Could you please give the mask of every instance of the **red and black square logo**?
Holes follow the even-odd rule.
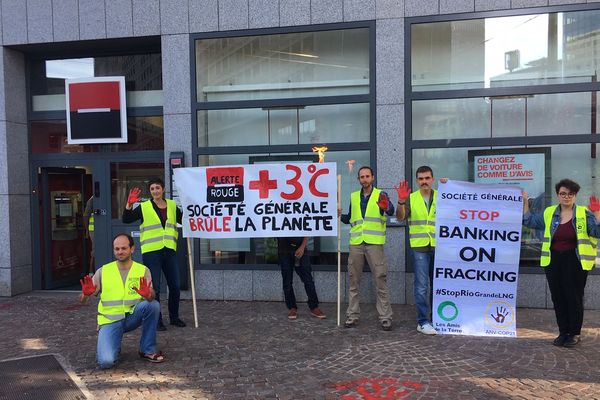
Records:
[[[100,77],[96,78],[69,80],[65,83],[66,87],[68,130],[69,143],[118,143],[127,142],[126,125],[126,117],[124,77]]]

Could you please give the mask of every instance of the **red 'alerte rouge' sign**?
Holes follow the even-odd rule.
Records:
[[[207,190],[207,202],[240,202],[244,200],[244,167],[215,167],[215,168],[206,168]]]

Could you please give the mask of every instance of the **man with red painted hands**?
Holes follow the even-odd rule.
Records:
[[[432,301],[434,256],[435,252],[435,220],[437,191],[433,190],[434,177],[432,169],[428,166],[421,166],[416,171],[416,181],[419,187],[418,191],[412,193],[406,180],[402,181],[395,187],[398,197],[398,206],[395,214],[399,221],[407,220],[409,231],[409,238],[414,274],[414,296],[417,315],[417,332],[432,336],[437,333],[432,324],[430,317]],[[440,182],[446,183],[448,178],[440,178]]]
[[[359,294],[360,281],[365,261],[369,264],[372,274],[372,278],[376,289],[377,299],[376,305],[382,330],[388,331],[392,329],[392,312],[387,284],[387,277],[388,265],[383,246],[386,238],[386,226],[387,216],[394,214],[394,207],[390,202],[387,194],[374,186],[375,177],[371,168],[363,165],[358,171],[358,180],[362,189],[352,193],[348,214],[342,214],[342,210],[338,208],[338,215],[343,223],[351,225],[348,264],[349,286],[349,302],[344,326],[348,328],[358,325],[360,315]]]
[[[101,369],[109,368],[115,365],[121,352],[121,345],[123,334],[142,325],[142,331],[139,346],[139,353],[140,357],[151,362],[159,363],[164,361],[164,356],[156,351],[156,325],[159,317],[160,307],[155,298],[150,271],[143,265],[133,261],[132,256],[135,249],[133,238],[126,234],[118,234],[113,241],[113,250],[116,261],[104,265],[97,270],[93,277],[85,276],[80,282],[82,287],[81,302],[86,302],[90,296],[100,294],[97,317],[98,327],[97,361]]]

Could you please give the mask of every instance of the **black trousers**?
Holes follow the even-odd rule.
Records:
[[[585,285],[587,280],[588,271],[583,270],[576,254],[575,249],[562,252],[551,251],[551,260],[550,265],[545,268],[545,272],[553,303],[560,334],[580,335],[582,326],[584,310],[583,302]]]
[[[288,309],[297,308],[293,285],[293,271],[295,270],[304,285],[308,300],[308,305],[311,310],[318,307],[319,303],[312,275],[311,265],[309,256],[306,251],[299,261],[299,265],[295,267],[295,258],[294,253],[279,254],[279,258],[283,281],[283,287],[285,302]]]

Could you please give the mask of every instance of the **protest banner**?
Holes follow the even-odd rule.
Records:
[[[441,185],[437,195],[436,222],[436,244],[434,268],[433,306],[432,310],[434,327],[441,334],[451,334],[485,336],[516,337],[516,300],[523,204],[521,192],[518,188],[502,185],[481,185],[467,182],[449,181]]]
[[[320,236],[336,236],[338,222],[336,200],[336,163],[282,163],[186,168],[179,168],[174,171],[175,183],[180,197],[183,210],[182,224],[184,237],[215,238]]]

